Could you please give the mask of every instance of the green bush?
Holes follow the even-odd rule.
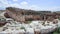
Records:
[[[22,26],[20,29],[24,29],[26,28]]]
[[[60,27],[56,29],[53,33],[54,34],[59,34],[60,32]]]
[[[60,21],[60,18],[58,18],[59,19]]]

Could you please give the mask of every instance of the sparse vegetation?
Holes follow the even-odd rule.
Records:
[[[26,28],[22,26],[20,29],[24,29]]]
[[[60,27],[56,29],[53,33],[54,34],[60,34]]]
[[[60,21],[60,18],[58,18],[59,19]]]
[[[28,21],[28,25],[29,24],[33,21]]]

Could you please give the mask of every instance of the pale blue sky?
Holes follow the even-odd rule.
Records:
[[[39,10],[47,10],[56,11],[60,11],[60,0],[0,0],[0,10],[3,9],[5,9],[7,7],[14,7],[26,9]]]

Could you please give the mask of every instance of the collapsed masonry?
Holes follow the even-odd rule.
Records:
[[[24,22],[34,20],[50,20],[50,21],[54,20],[54,19],[59,17],[60,15],[60,14],[52,13],[41,13],[36,11],[30,10],[19,9],[19,8],[8,7],[7,9],[6,7],[6,10],[5,17],[9,17],[14,19],[15,20],[20,22]]]

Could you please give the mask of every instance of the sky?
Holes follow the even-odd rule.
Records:
[[[14,7],[24,9],[28,9],[31,10],[29,9],[34,10],[38,10],[39,11],[40,10],[45,11],[43,10],[55,11],[60,11],[60,0],[0,0],[0,11],[2,9],[6,9],[6,7]]]

